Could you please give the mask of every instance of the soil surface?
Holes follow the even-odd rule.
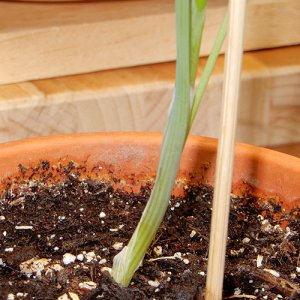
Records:
[[[186,186],[186,196],[172,199],[163,223],[150,249],[128,288],[120,287],[112,281],[109,274],[113,258],[128,241],[137,224],[150,193],[150,187],[145,186],[139,196],[113,189],[110,185],[104,182],[80,179],[77,167],[71,165],[63,170],[68,178],[62,182],[54,184],[48,184],[42,181],[29,180],[18,184],[9,183],[2,193],[0,204],[0,299],[134,299],[202,299],[205,285],[207,264],[210,220],[211,214],[212,188],[205,186]],[[250,197],[232,197],[223,299],[300,299],[300,230],[299,209],[287,212],[275,201],[257,199]],[[48,171],[54,168],[44,161],[43,166]]]

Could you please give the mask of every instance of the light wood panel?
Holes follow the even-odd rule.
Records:
[[[14,140],[28,137],[77,132],[112,131],[161,131],[165,123],[168,107],[172,94],[175,75],[175,63],[163,63],[153,65],[98,72],[89,74],[34,81],[0,86],[0,141]],[[300,45],[278,49],[249,52],[244,54],[244,58],[238,128],[238,140],[244,142],[260,145],[274,145],[300,142]],[[194,125],[192,131],[195,134],[217,137],[219,132],[219,120],[222,85],[223,55],[219,59]],[[201,59],[198,72],[200,75],[205,59]]]
[[[162,129],[172,91],[174,78],[174,63],[163,64],[75,76],[12,85],[2,86],[0,90],[0,97],[2,101],[1,124],[6,124],[1,131],[1,139],[6,140],[34,136],[54,134],[68,132],[103,131],[158,131]],[[284,49],[251,53],[245,54],[242,95],[242,102],[240,110],[239,140],[259,144],[275,144],[295,141],[299,141],[299,46]],[[217,136],[218,132],[217,122],[219,114],[219,103],[221,96],[221,85],[222,79],[220,75],[224,61],[221,56],[200,112],[201,117],[197,119],[192,132],[204,135]],[[294,83],[289,89],[282,89],[282,103],[280,107],[276,106],[274,90],[280,85],[280,78],[285,78],[288,83],[291,77]],[[294,103],[293,107],[284,103],[284,90],[289,96],[290,102]],[[269,61],[270,55],[274,57]]]
[[[129,0],[127,1],[105,1],[55,4],[51,3],[46,4],[36,3],[0,2],[0,83],[8,83],[95,71],[123,67],[175,60],[175,21],[173,0]],[[275,47],[300,43],[300,0],[249,0],[248,4],[246,25],[245,46],[246,50]],[[225,10],[227,0],[211,0],[209,5],[202,49],[202,56],[208,54]]]

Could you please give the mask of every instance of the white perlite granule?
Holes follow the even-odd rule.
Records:
[[[76,256],[73,256],[75,255],[69,253],[65,253],[63,256],[63,263],[66,265],[70,264],[75,262],[76,258]]]

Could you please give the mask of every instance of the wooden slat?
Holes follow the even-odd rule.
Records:
[[[115,131],[162,131],[165,122],[169,103],[172,94],[175,76],[175,63],[163,63],[153,65],[114,70],[14,84],[0,86],[0,141],[5,141],[37,136],[76,132]],[[238,128],[237,137],[238,141],[267,146],[274,145],[300,142],[300,45],[278,49],[249,52],[245,54],[244,58]],[[218,127],[222,87],[223,55],[219,59],[193,128],[192,132],[196,134],[216,137],[218,133]],[[198,73],[200,74],[204,64],[205,59],[201,59]]]
[[[8,83],[73,74],[123,67],[175,60],[175,28],[174,5],[173,0],[129,0],[127,1],[104,1],[56,4],[52,3],[44,4],[40,3],[0,2],[0,83]],[[245,49],[249,50],[291,45],[300,43],[300,0],[249,0],[246,25]],[[202,55],[208,54],[225,10],[227,0],[211,0],[209,4],[207,20],[202,47]]]

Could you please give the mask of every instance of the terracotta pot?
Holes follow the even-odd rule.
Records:
[[[7,143],[0,145],[0,178],[2,186],[13,177],[17,178],[16,181],[24,179],[19,165],[27,166],[36,166],[43,160],[48,160],[54,165],[59,163],[66,164],[71,160],[85,167],[85,171],[82,176],[88,176],[104,179],[116,178],[121,180],[114,184],[122,188],[137,191],[142,184],[154,178],[160,150],[161,135],[146,133],[97,133],[91,134],[69,135],[30,139]],[[286,209],[300,205],[300,159],[281,153],[245,144],[237,144],[234,174],[233,179],[233,192],[238,195],[249,193],[262,197],[274,197],[279,199]],[[187,182],[213,184],[215,167],[217,140],[213,139],[193,136],[189,138],[183,154],[175,190],[177,194]],[[58,181],[62,179],[59,174],[54,174],[50,181]]]

